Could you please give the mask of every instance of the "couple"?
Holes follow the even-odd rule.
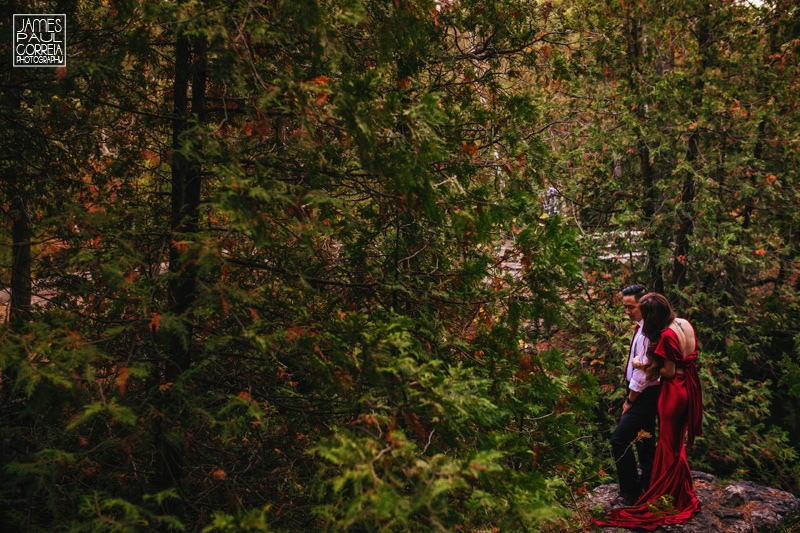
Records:
[[[621,492],[627,508],[612,510],[606,521],[595,521],[595,525],[608,525],[652,530],[661,525],[685,522],[699,511],[699,503],[695,495],[684,446],[684,437],[688,434],[690,448],[696,436],[702,436],[702,399],[696,364],[697,354],[697,339],[693,326],[685,319],[677,318],[666,298],[659,293],[648,293],[640,284],[623,289],[623,304],[627,315],[637,323],[629,354],[626,375],[630,390],[624,404],[622,417],[611,439]],[[639,480],[632,448],[635,441],[643,474]],[[656,413],[660,422],[657,446],[653,444]],[[648,438],[636,440],[641,430],[651,434]]]

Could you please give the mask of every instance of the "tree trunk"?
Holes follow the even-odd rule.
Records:
[[[172,140],[171,243],[169,257],[169,269],[171,276],[168,288],[168,312],[183,325],[179,333],[173,330],[164,333],[162,338],[165,351],[164,384],[170,384],[180,379],[181,374],[191,367],[191,347],[195,321],[193,309],[196,299],[198,267],[194,258],[184,256],[199,229],[199,210],[202,181],[201,165],[193,154],[186,152],[186,136],[196,121],[201,121],[205,111],[207,44],[204,38],[191,39],[179,30],[175,52],[174,110]],[[172,387],[166,387],[159,404],[164,417],[154,422],[158,469],[155,482],[159,490],[176,487],[180,494],[185,474],[185,452],[180,444],[166,435],[173,421],[180,419],[183,412],[183,392],[173,392]],[[182,513],[181,505],[164,504],[163,512],[174,515]],[[189,82],[191,78],[191,107],[189,111]]]
[[[646,139],[646,134],[640,134],[637,140],[642,184],[644,189],[643,218],[647,232],[647,258],[646,263],[650,290],[663,294],[664,288],[663,271],[660,262],[662,244],[658,229],[655,224],[656,219],[659,193],[656,187],[657,177],[650,161],[650,152]],[[639,78],[639,63],[642,57],[641,42],[642,29],[637,18],[632,16],[628,22],[628,27],[627,57],[629,62],[628,69],[628,82],[632,90],[637,96],[641,98],[641,90]],[[646,106],[640,104],[637,114],[645,129],[647,124]]]
[[[199,210],[202,180],[200,165],[193,156],[183,153],[185,141],[181,138],[191,125],[187,115],[188,99],[188,79],[192,78],[191,114],[200,121],[205,109],[206,61],[206,41],[200,37],[194,40],[193,58],[188,37],[180,36],[176,51],[176,75],[174,100],[175,114],[173,126],[172,177],[172,196],[171,224],[173,237],[170,251],[169,270],[173,274],[169,288],[169,312],[180,318],[186,328],[182,336],[171,336],[169,366],[166,370],[167,381],[171,381],[190,366],[190,348],[194,322],[190,312],[196,298],[197,280],[197,265],[195,261],[182,259],[185,248],[180,241],[189,241],[198,232]]]
[[[640,164],[646,196],[643,206],[643,213],[648,229],[654,228],[654,221],[656,220],[658,200],[658,192],[656,187],[657,177],[650,161],[650,151],[644,138],[638,139]],[[664,285],[663,270],[660,264],[661,250],[662,246],[657,231],[651,231],[647,237],[647,266],[650,283],[650,290],[660,293],[664,293]]]
[[[675,237],[675,248],[673,258],[673,285],[677,288],[682,288],[686,283],[690,246],[689,237],[693,232],[694,228],[693,205],[695,198],[695,179],[694,172],[690,171],[684,178],[679,209],[677,214],[678,226]],[[709,56],[710,34],[708,26],[708,18],[712,14],[706,11],[701,17],[696,27],[696,36],[701,57],[700,68],[694,80],[695,89],[688,116],[691,122],[696,124],[704,96],[704,75],[709,63]],[[686,160],[689,168],[694,168],[694,164],[700,155],[699,143],[700,137],[699,128],[695,127],[690,135],[687,145]],[[710,8],[704,4],[706,10]]]
[[[12,233],[12,259],[11,282],[11,295],[9,319],[12,324],[20,323],[24,321],[30,312],[32,296],[31,291],[32,286],[31,265],[31,230],[29,216],[21,197],[17,196],[12,202],[12,216],[13,220]]]
[[[681,206],[678,212],[678,226],[675,239],[675,247],[673,259],[673,285],[679,289],[686,284],[686,277],[690,247],[689,237],[694,230],[694,222],[692,214],[692,204],[695,198],[695,183],[694,176],[690,174],[685,177],[683,184],[681,198]],[[689,139],[686,156],[687,163],[691,166],[699,154],[699,137],[698,133],[693,133]],[[698,85],[702,85],[702,81],[698,81]]]
[[[13,324],[19,324],[25,321],[29,315],[32,301],[32,279],[31,246],[32,235],[30,221],[30,215],[26,207],[24,177],[11,186],[10,214],[12,221],[12,257],[11,280],[10,286],[11,292],[9,315],[9,322]],[[19,87],[22,83],[21,75],[12,72],[10,86],[7,95],[10,109],[21,110],[22,104],[21,91]]]

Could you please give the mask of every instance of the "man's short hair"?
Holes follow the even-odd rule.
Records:
[[[636,284],[626,287],[622,291],[622,296],[634,296],[637,302],[642,297],[648,292],[644,286],[637,284]]]

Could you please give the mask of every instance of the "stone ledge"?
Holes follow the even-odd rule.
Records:
[[[763,533],[779,531],[782,525],[793,518],[800,515],[800,500],[791,493],[763,486],[747,481],[719,482],[714,475],[692,470],[695,493],[702,506],[701,511],[686,523],[662,526],[656,529],[656,533],[703,533],[714,532],[737,533]],[[616,483],[597,486],[581,503],[581,508],[587,511],[599,506],[605,511],[623,506]],[[621,533],[637,531],[619,527],[605,527],[598,529],[607,533]]]

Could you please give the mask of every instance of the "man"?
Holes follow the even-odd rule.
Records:
[[[633,368],[632,361],[636,356],[644,363],[648,362],[647,354],[648,340],[642,333],[642,317],[638,302],[647,292],[642,285],[632,285],[622,290],[622,299],[625,312],[636,325],[628,356],[625,376],[628,388],[621,419],[611,437],[612,450],[617,471],[621,495],[626,506],[633,505],[649,486],[656,448],[655,427],[660,386],[659,379],[648,382],[645,370]],[[634,441],[641,468],[641,477],[637,473],[637,465],[632,446]],[[648,432],[650,436],[637,440],[641,430]]]

